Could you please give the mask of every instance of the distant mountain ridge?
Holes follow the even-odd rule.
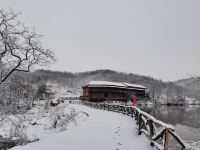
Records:
[[[33,80],[32,81],[37,83],[39,82],[46,81],[44,82],[49,81],[66,84],[77,87],[80,86],[87,84],[89,81],[94,80],[119,82],[123,82],[139,84],[146,86],[150,84],[148,83],[154,82],[158,82],[156,83],[161,84],[165,83],[160,80],[157,80],[147,76],[143,76],[131,73],[125,73],[112,70],[99,70],[83,72],[78,73],[64,72],[59,71],[43,70],[38,70],[34,72],[33,71],[32,76]]]
[[[189,78],[176,81],[174,83],[180,86],[190,89],[200,90],[200,78],[198,78],[192,77],[194,78]]]
[[[191,89],[186,88],[185,83],[186,82],[179,82],[181,81],[173,82],[164,82],[160,80],[155,79],[151,77],[129,73],[120,72],[112,70],[98,70],[83,72],[78,73],[64,72],[59,71],[43,70],[37,70],[37,71],[31,73],[32,79],[32,83],[36,84],[40,84],[45,83],[49,81],[53,83],[57,83],[61,85],[76,88],[80,88],[84,85],[93,80],[100,81],[101,81],[124,82],[129,83],[142,85],[148,88],[150,92],[152,98],[160,98],[160,96],[165,95],[168,97],[176,97],[184,94],[184,95],[192,97],[196,96],[192,91],[191,93]]]
[[[193,78],[189,78],[180,80],[173,82],[177,85],[180,86],[189,90],[193,93],[195,93],[193,94],[200,97],[200,77],[191,77]]]

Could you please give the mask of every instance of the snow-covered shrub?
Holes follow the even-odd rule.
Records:
[[[63,111],[63,113],[58,114],[54,114],[54,118],[52,122],[52,128],[56,129],[54,128],[56,128],[60,131],[64,131],[67,130],[67,127],[70,122],[72,122],[76,125],[77,125],[76,120],[77,119],[75,119],[78,114],[79,113],[74,110],[75,109],[70,109],[72,110],[68,110],[70,111],[67,113]]]
[[[48,109],[44,108],[47,102],[46,100],[44,101],[36,101],[36,106],[29,110],[23,114],[11,115],[5,115],[0,118],[0,134],[4,138],[8,138],[19,141],[19,144],[25,144],[30,142],[31,141],[36,141],[39,139],[43,139],[52,134],[58,133],[66,130],[75,125],[77,125],[77,122],[87,119],[88,115],[88,114],[76,110],[72,108],[66,103],[62,103],[58,105],[55,107],[48,107]]]
[[[47,87],[46,84],[43,84],[39,86],[38,89],[37,94],[38,98],[42,100],[46,99],[45,96],[45,92]]]
[[[26,133],[26,128],[24,124],[23,123],[24,120],[20,117],[18,117],[17,120],[11,120],[12,124],[11,129],[10,127],[9,139],[16,139],[22,143],[26,143],[28,140]]]

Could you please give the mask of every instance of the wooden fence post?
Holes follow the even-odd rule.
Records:
[[[153,122],[150,118],[149,122],[150,134],[151,139],[154,135],[154,129]]]
[[[142,128],[142,117],[141,119],[142,115],[140,113],[138,117],[138,122],[139,128],[138,135],[141,135],[141,131],[140,131]]]
[[[169,138],[169,131],[168,130],[170,129],[166,128],[165,130],[164,139],[164,150],[168,150]]]
[[[122,110],[123,108],[123,114],[126,114],[126,109],[123,105]]]
[[[137,110],[135,113],[135,119],[137,122],[138,125],[139,116],[139,112]]]
[[[131,106],[131,116],[133,119],[134,111],[134,110]]]

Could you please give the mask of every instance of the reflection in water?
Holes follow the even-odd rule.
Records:
[[[144,111],[150,114],[156,118],[157,119],[162,121],[166,123],[173,124],[171,125],[175,126],[176,131],[181,138],[186,141],[200,141],[200,106],[154,106],[148,107],[144,106],[146,107],[140,108]]]

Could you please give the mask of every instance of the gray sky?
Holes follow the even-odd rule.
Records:
[[[75,72],[99,69],[113,69],[118,71],[122,71],[151,76],[155,78],[165,80],[163,81],[175,80],[188,77],[192,75],[200,75],[200,0],[0,0],[0,7],[5,8],[10,7],[16,10],[22,11],[21,19],[30,26],[35,28],[37,32],[43,35],[43,43],[45,47],[50,48],[54,51],[57,58],[57,63],[50,68],[54,70],[69,71]]]

